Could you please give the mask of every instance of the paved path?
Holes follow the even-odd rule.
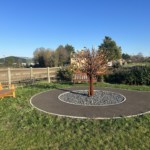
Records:
[[[122,103],[117,105],[103,106],[83,106],[70,104],[60,101],[58,98],[59,95],[65,92],[74,90],[87,89],[86,87],[72,87],[74,88],[62,89],[58,89],[45,92],[38,94],[32,97],[30,101],[32,106],[36,108],[41,111],[52,114],[61,116],[65,116],[77,118],[95,118],[99,119],[110,118],[115,118],[125,116],[132,116],[150,112],[150,92],[131,91],[127,90],[118,89],[104,88],[94,88],[97,90],[101,90],[114,92],[119,93],[125,96],[126,97],[126,101]]]

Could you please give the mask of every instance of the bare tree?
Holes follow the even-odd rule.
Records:
[[[92,50],[87,49],[83,51],[83,50],[79,52],[78,53],[76,58],[79,65],[79,69],[83,72],[87,74],[89,81],[89,87],[88,94],[89,96],[93,96],[94,94],[94,90],[93,81],[96,76],[96,75],[100,74],[104,74],[106,72],[107,68],[107,61],[105,53],[102,50],[99,52],[92,48]]]

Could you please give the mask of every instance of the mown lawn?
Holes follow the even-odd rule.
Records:
[[[30,87],[19,88],[16,90],[17,98],[6,98],[0,101],[0,150],[9,150],[13,149],[26,150],[46,150],[50,149],[55,150],[104,150],[102,149],[111,150],[146,150],[150,149],[150,114],[142,116],[131,118],[126,118],[106,120],[94,120],[74,119],[54,116],[40,112],[32,108],[29,102],[29,98],[36,93],[58,87],[64,88],[65,87],[74,86],[67,84],[51,84],[41,83],[34,86]],[[113,85],[102,83],[104,84],[97,84],[97,86],[108,87],[124,88],[128,89],[145,90],[150,91],[150,87],[146,86],[138,86],[138,87],[122,85]]]

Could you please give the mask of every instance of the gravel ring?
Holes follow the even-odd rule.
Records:
[[[92,106],[102,106],[117,105],[123,103],[126,99],[126,97],[118,93],[107,91],[98,90],[94,90],[94,96],[89,97],[88,94],[88,90],[75,90],[71,92],[66,92],[59,95],[58,98],[60,100],[63,102],[75,105]]]

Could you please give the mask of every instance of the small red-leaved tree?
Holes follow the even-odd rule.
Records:
[[[89,96],[93,96],[94,94],[94,90],[93,81],[96,77],[96,75],[101,74],[105,74],[107,67],[107,61],[105,53],[102,51],[99,52],[94,49],[91,50],[91,51],[88,49],[84,50],[83,52],[83,50],[79,52],[78,53],[76,58],[79,65],[79,69],[83,72],[86,73],[89,81],[89,87],[88,94]]]

